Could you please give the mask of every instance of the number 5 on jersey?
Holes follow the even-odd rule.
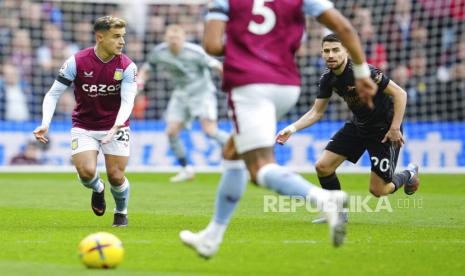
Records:
[[[248,29],[251,33],[258,35],[264,35],[268,33],[273,29],[276,24],[276,15],[274,11],[269,7],[265,6],[265,2],[272,2],[275,0],[254,0],[252,11],[252,14],[259,15],[263,17],[263,22],[259,23],[252,21],[249,22]]]

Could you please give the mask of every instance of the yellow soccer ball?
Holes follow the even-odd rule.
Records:
[[[86,267],[91,268],[114,268],[122,262],[124,255],[124,249],[121,240],[114,235],[106,232],[100,232],[89,235],[80,242],[78,250],[79,250],[79,255],[82,262]]]

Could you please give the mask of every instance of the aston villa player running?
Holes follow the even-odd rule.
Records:
[[[207,53],[218,56],[224,54],[224,72],[223,85],[224,91],[228,91],[228,97],[234,129],[233,137],[229,140],[224,149],[224,170],[220,181],[216,199],[214,215],[206,228],[196,233],[186,229],[180,232],[180,239],[203,257],[210,258],[218,251],[226,230],[247,183],[247,175],[256,184],[285,196],[300,197],[320,206],[326,212],[331,240],[334,246],[342,246],[346,233],[345,222],[341,214],[341,208],[347,205],[347,195],[340,191],[327,191],[313,185],[305,179],[286,168],[277,164],[274,155],[276,121],[294,107],[300,95],[300,76],[295,61],[295,56],[305,29],[305,15],[313,16],[321,23],[339,34],[354,60],[354,76],[358,94],[368,105],[372,104],[371,96],[376,92],[376,85],[370,77],[370,72],[359,40],[355,31],[347,19],[336,10],[330,1],[320,0],[282,1],[246,0],[213,0],[210,6],[205,29],[204,45]]]
[[[43,143],[49,142],[45,136],[47,132],[55,110],[57,102],[62,93],[73,83],[76,103],[72,116],[71,143],[72,161],[78,173],[79,179],[84,186],[93,190],[92,194],[91,205],[93,211],[97,216],[101,216],[105,213],[106,205],[104,197],[104,184],[96,171],[97,163],[97,156],[100,150],[104,153],[107,176],[116,205],[113,224],[114,228],[127,226],[127,208],[130,188],[130,184],[124,173],[129,157],[129,144],[130,140],[129,117],[133,108],[137,88],[136,81],[137,67],[122,51],[125,44],[124,38],[126,21],[109,15],[97,19],[94,25],[96,45],[78,52],[67,60],[62,67],[59,75],[44,98],[42,124],[33,131],[36,139]]]

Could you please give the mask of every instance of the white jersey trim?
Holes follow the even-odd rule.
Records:
[[[206,21],[211,20],[215,20],[228,21],[229,19],[228,12],[229,14],[229,2],[226,0],[213,0],[210,4],[208,8],[209,8],[209,12],[206,16],[205,19]]]
[[[334,8],[334,4],[330,1],[326,0],[304,0],[303,5],[303,10],[304,14],[316,17],[320,16],[322,13],[330,9]]]

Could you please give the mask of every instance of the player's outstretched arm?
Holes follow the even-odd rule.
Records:
[[[407,93],[399,86],[391,80],[386,88],[384,92],[392,97],[394,106],[394,113],[390,128],[383,139],[382,143],[389,141],[396,143],[399,147],[403,145],[405,141],[404,140],[402,133],[400,129],[403,119],[405,112],[407,100]]]
[[[354,74],[356,81],[356,89],[361,99],[372,109],[373,105],[372,97],[376,94],[377,87],[373,80],[370,77],[370,72],[360,40],[352,25],[340,12],[335,9],[329,9],[321,14],[317,19],[321,23],[336,33],[336,34],[348,51],[353,61]]]
[[[322,118],[329,102],[329,98],[322,98],[324,99],[317,98],[312,108],[305,114],[295,122],[285,128],[279,132],[275,139],[278,144],[284,144],[289,139],[292,134],[300,130],[308,127],[314,124]]]
[[[48,131],[50,123],[52,119],[58,101],[60,97],[68,87],[68,86],[58,81],[55,81],[49,91],[45,95],[42,107],[42,113],[43,115],[42,120],[42,124],[36,128],[33,132],[34,135],[37,140],[43,143],[47,143],[48,139],[45,136]]]

